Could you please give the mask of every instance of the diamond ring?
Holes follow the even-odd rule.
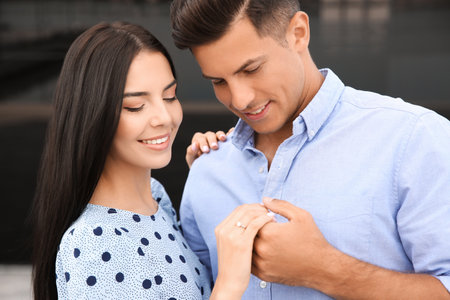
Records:
[[[246,226],[244,225],[239,221],[236,223],[236,226],[241,228],[246,229]]]

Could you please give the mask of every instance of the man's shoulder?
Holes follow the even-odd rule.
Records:
[[[350,87],[346,87],[342,96],[341,101],[344,104],[350,105],[358,109],[365,110],[383,110],[395,112],[398,112],[402,114],[419,117],[432,111],[424,107],[410,103],[405,101],[401,98],[397,98],[381,94],[374,92],[362,90],[358,90]]]
[[[210,150],[210,153],[205,153],[195,160],[191,168],[190,172],[194,172],[200,170],[204,171],[205,170],[217,168],[222,168],[226,165],[234,163],[236,157],[240,155],[241,151],[233,144],[232,140],[232,136],[229,136],[225,142],[219,142],[219,149],[215,150]]]

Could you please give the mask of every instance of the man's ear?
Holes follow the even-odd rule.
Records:
[[[294,49],[299,53],[304,51],[308,48],[310,36],[309,19],[308,15],[302,11],[298,11],[290,20],[286,34],[286,37],[289,44]]]

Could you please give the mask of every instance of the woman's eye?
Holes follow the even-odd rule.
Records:
[[[176,98],[178,97],[174,96],[170,98],[163,98],[163,100],[168,101],[174,101],[178,99]]]
[[[131,112],[138,112],[142,110],[144,106],[144,104],[143,104],[139,107],[125,107],[123,108]]]

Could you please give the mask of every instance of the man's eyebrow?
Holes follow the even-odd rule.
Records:
[[[234,72],[233,71],[233,75],[235,75],[241,72],[250,65],[256,62],[260,61],[265,60],[266,56],[265,55],[261,55],[261,56],[251,59],[248,60],[243,64]],[[207,75],[202,73],[202,75],[205,79],[214,80],[219,80],[222,78],[219,78]]]
[[[128,97],[135,97],[148,96],[150,93],[143,91],[139,92],[130,92],[124,93],[123,97],[125,98]],[[177,83],[176,79],[175,79],[165,87],[164,88],[163,90],[165,91],[167,90]]]

